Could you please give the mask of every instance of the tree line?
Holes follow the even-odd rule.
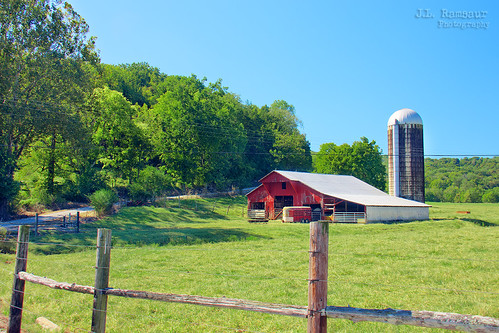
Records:
[[[59,201],[86,200],[88,195],[101,188],[111,187],[140,199],[167,190],[217,190],[248,185],[274,169],[310,171],[312,167],[310,145],[303,133],[293,105],[280,99],[262,107],[243,101],[219,81],[212,83],[194,76],[168,75],[144,62],[118,65],[101,64],[93,37],[88,37],[88,24],[69,4],[50,0],[16,1],[2,1],[0,15],[0,217],[7,218],[9,209],[20,205],[50,205]]]
[[[499,202],[499,157],[488,158],[478,157],[467,158],[457,158],[425,159],[425,196],[427,201],[444,202]]]
[[[87,200],[89,195],[100,189],[111,188],[136,200],[146,200],[166,192],[222,190],[250,185],[272,170],[276,169],[353,175],[381,189],[386,189],[386,171],[380,146],[364,137],[350,145],[323,144],[312,162],[310,147],[293,106],[284,100],[277,100],[269,105],[258,106],[242,100],[219,80],[210,83],[195,76],[168,75],[145,62],[119,65],[102,64],[95,48],[95,38],[87,36],[89,28],[84,19],[67,3],[49,0],[6,0],[1,2],[0,19],[0,219],[7,218],[11,209],[22,206],[51,205],[58,202]],[[426,192],[428,201],[482,202],[498,202],[497,159],[426,159]]]

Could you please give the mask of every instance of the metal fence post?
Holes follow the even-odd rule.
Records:
[[[26,281],[20,279],[18,275],[19,272],[25,272],[27,265],[28,244],[29,238],[29,225],[24,225],[20,226],[19,225],[16,254],[16,260],[12,293],[10,310],[9,323],[7,333],[17,333],[21,332],[21,328],[25,282]]]
[[[36,213],[35,216],[35,229],[34,233],[36,237],[38,234],[39,218],[38,213]]]
[[[76,227],[76,233],[79,233],[80,221],[80,213],[79,210],[76,214],[76,224],[75,229]]]
[[[91,331],[97,333],[104,333],[106,321],[107,301],[106,289],[108,288],[109,280],[110,255],[111,247],[111,230],[107,229],[98,229],[97,238],[96,264],[95,287],[93,306],[92,323]]]
[[[310,240],[309,263],[309,275],[308,298],[308,318],[307,333],[323,333],[327,332],[327,316],[322,316],[321,312],[327,307],[327,290],[328,268],[328,246],[329,222],[312,222],[310,225]]]

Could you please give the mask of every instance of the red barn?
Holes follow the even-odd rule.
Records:
[[[429,218],[429,206],[423,203],[391,196],[380,190],[352,176],[317,174],[299,172],[281,171],[275,170],[268,174],[260,180],[261,185],[247,194],[248,202],[248,219],[253,220],[271,220],[280,218],[284,207],[293,206],[308,206],[312,208],[312,220],[318,220],[328,218],[340,222],[354,222],[406,220],[423,220]]]

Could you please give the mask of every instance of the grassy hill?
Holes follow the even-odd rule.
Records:
[[[305,224],[285,224],[275,221],[265,224],[250,224],[244,219],[245,197],[163,202],[162,207],[130,207],[111,217],[83,226],[79,235],[46,234],[31,238],[28,272],[61,281],[93,286],[96,230],[103,227],[112,229],[114,247],[112,251],[110,285],[119,288],[219,297],[226,297],[288,304],[307,305],[307,291],[309,226]],[[328,304],[342,306],[427,310],[499,317],[499,204],[459,204],[435,203],[430,211],[431,221],[391,224],[332,224],[330,228]],[[211,308],[109,297],[107,332],[306,332],[306,319]],[[34,323],[37,316],[44,316],[72,331],[90,329],[92,296],[53,290],[27,283],[23,327],[32,332],[39,330]],[[330,332],[416,332],[429,330],[412,327],[369,323],[354,324],[348,321],[329,319]],[[1,253],[0,295],[3,313],[7,315],[12,282],[14,255]],[[472,214],[460,214],[456,211],[470,211]]]

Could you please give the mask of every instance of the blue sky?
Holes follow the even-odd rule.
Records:
[[[391,114],[402,108],[411,108],[420,114],[424,122],[425,155],[499,155],[499,2],[493,1],[261,1],[192,1],[68,0],[90,25],[91,35],[96,36],[102,62],[110,64],[147,62],[169,75],[195,75],[213,82],[220,78],[230,91],[240,95],[241,99],[260,106],[282,99],[293,105],[313,150],[317,152],[322,143],[351,143],[363,136],[375,141],[387,153],[386,123]],[[451,17],[470,11],[477,13],[467,17]]]

